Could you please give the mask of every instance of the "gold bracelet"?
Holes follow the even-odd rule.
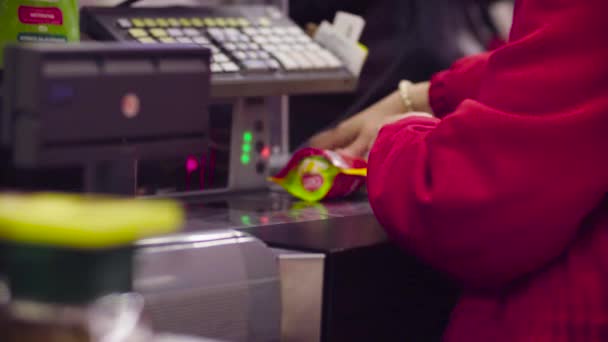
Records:
[[[410,92],[411,87],[413,84],[412,82],[405,80],[404,80],[399,83],[399,93],[408,113],[414,111],[414,107]]]

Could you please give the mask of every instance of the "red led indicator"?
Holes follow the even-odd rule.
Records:
[[[261,157],[265,159],[269,159],[271,154],[270,148],[267,146],[265,147],[264,147],[260,153]]]
[[[261,216],[260,219],[260,223],[263,224],[268,224],[270,220],[269,221],[269,217],[265,216]]]

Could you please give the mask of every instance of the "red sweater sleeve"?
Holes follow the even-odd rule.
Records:
[[[598,205],[608,191],[608,138],[608,49],[605,43],[606,21],[594,13],[607,13],[608,3],[589,0],[554,0],[550,2],[520,0],[516,14],[518,38],[490,55],[476,100],[466,100],[446,119],[409,118],[382,129],[370,155],[368,185],[370,201],[379,220],[393,238],[430,264],[460,280],[468,287],[496,288],[538,270],[564,252],[575,237],[582,222]]]
[[[479,90],[482,75],[488,60],[490,52],[463,58],[454,63],[450,69],[435,74],[432,78],[429,93],[429,97],[430,105],[435,116],[442,117],[454,111],[463,100],[476,97]]]

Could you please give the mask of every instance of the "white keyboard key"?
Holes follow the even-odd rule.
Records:
[[[286,32],[290,34],[299,34],[303,33],[303,31],[297,27],[291,26],[293,27],[290,27],[286,28]]]
[[[229,36],[238,36],[240,35],[240,31],[234,28],[226,28],[225,30],[224,28],[224,33]]]
[[[184,35],[184,33],[181,29],[175,28],[171,28],[167,29],[167,32],[170,36],[175,37],[179,37]]]
[[[186,36],[192,36],[190,37],[200,36],[200,34],[201,34],[199,30],[192,28],[187,28],[183,30],[183,31]]]
[[[230,62],[226,63],[222,63],[222,68],[223,68],[225,72],[237,72],[241,69],[234,63]]]
[[[246,34],[253,37],[254,36],[258,35],[259,31],[255,28],[248,27],[243,30]]]
[[[220,64],[214,63],[212,64],[211,65],[211,69],[212,73],[219,73],[223,72],[223,69]]]
[[[263,45],[267,43],[269,43],[269,39],[267,37],[261,36],[256,36],[254,37],[253,38],[254,42],[256,42],[258,44]]]
[[[267,60],[266,63],[268,65],[269,69],[273,70],[277,70],[281,69],[281,67],[280,63],[275,60]]]
[[[230,59],[224,54],[214,54],[213,57],[214,61],[218,63],[223,63],[230,62]]]
[[[308,44],[308,43],[312,42],[312,39],[308,36],[303,34],[296,37],[296,42],[304,44]]]
[[[188,44],[192,44],[193,42],[191,38],[187,37],[178,37],[176,38],[179,43]]]
[[[153,44],[158,42],[153,38],[151,37],[140,37],[142,38],[138,38],[138,41],[143,44]]]
[[[234,51],[238,49],[236,45],[231,43],[228,43],[224,45],[225,48],[230,51]]]
[[[240,60],[244,60],[248,58],[247,53],[246,53],[242,51],[238,51],[234,53],[234,57],[235,57]]]
[[[324,49],[318,44],[314,42],[310,42],[312,43],[306,44],[306,48],[310,50],[314,50],[316,51]]]
[[[223,36],[223,31],[221,29],[217,28],[210,28],[206,31],[210,34],[208,35],[217,36]]]
[[[270,28],[260,28],[259,30],[259,34],[269,36],[267,35],[271,35],[273,32],[274,31]]]
[[[283,41],[280,37],[276,36],[272,36],[268,38],[268,41],[273,44],[279,44],[283,43]]]
[[[314,65],[312,66],[316,69],[326,69],[330,67],[329,63],[327,62],[315,52],[310,51],[306,51],[301,53],[306,56],[306,58]]]
[[[273,33],[280,36],[285,35],[287,34],[287,30],[285,28],[281,27],[276,27],[273,29]]]
[[[196,37],[192,39],[196,44],[205,45],[209,45],[211,44],[209,40],[205,37]]]
[[[300,69],[309,70],[315,69],[314,68],[314,66],[312,62],[302,54],[297,52],[292,52],[288,54],[298,65]]]
[[[328,64],[330,68],[338,68],[342,67],[342,62],[336,57],[328,51],[326,50],[320,50],[318,53],[320,57],[324,59]]]
[[[285,53],[280,52],[275,54],[275,56],[279,61],[285,70],[290,71],[298,70],[300,68],[299,67],[298,63]]]
[[[123,18],[121,18],[117,20],[117,22],[118,26],[123,29],[128,29],[132,27],[132,25],[129,19]]]

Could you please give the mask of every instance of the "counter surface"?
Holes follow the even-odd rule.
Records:
[[[371,246],[387,242],[387,238],[382,228],[375,218],[366,197],[362,195],[346,200],[323,203],[310,203],[298,201],[286,193],[276,192],[256,192],[221,196],[188,197],[183,199],[187,208],[189,220],[187,231],[231,228],[241,230],[257,237],[274,247],[313,252],[330,253]]]

